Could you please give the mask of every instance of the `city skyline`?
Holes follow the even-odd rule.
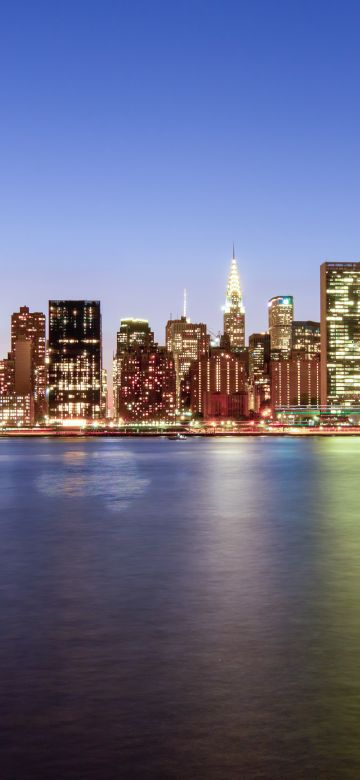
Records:
[[[232,419],[249,418],[249,413],[263,416],[276,415],[276,410],[319,408],[321,395],[322,410],[333,403],[346,411],[346,406],[357,407],[359,398],[359,283],[360,263],[324,263],[320,265],[321,297],[321,322],[294,318],[293,296],[289,294],[274,296],[268,301],[268,329],[263,333],[255,332],[244,338],[245,311],[239,270],[233,245],[226,294],[222,331],[212,340],[206,323],[191,322],[186,311],[187,295],[184,289],[184,313],[178,318],[170,317],[166,324],[166,344],[157,344],[147,319],[123,318],[116,334],[116,346],[111,375],[103,365],[102,318],[100,300],[49,300],[47,347],[45,331],[46,319],[44,312],[31,312],[25,305],[11,315],[11,350],[0,362],[1,422],[30,425],[48,419],[105,420],[109,408],[115,420],[129,421],[174,420],[185,414],[210,420],[212,416]]]
[[[21,3],[19,9],[8,4],[3,12],[0,61],[4,82],[0,139],[3,152],[0,190],[2,285],[4,304],[0,319],[0,348],[6,352],[8,317],[22,304],[43,312],[49,298],[100,298],[103,307],[104,361],[109,371],[116,331],[123,316],[147,317],[159,342],[163,342],[163,322],[181,313],[183,288],[187,287],[191,319],[206,322],[214,333],[220,329],[231,247],[235,240],[243,288],[248,334],[266,327],[266,300],[287,290],[294,297],[296,318],[319,318],[318,266],[325,260],[355,261],[359,250],[358,206],[359,108],[356,99],[359,72],[357,32],[360,12],[356,4],[310,3],[243,4],[227,0],[221,4],[117,3],[85,3],[80,0],[76,6],[64,3],[54,16],[53,8]]]
[[[110,327],[109,316],[100,296],[92,296],[98,297],[102,304],[103,334],[103,364],[109,373],[110,382],[111,380],[113,353],[116,352],[116,336],[121,320],[131,317],[147,320],[150,325],[159,344],[165,344],[165,335],[166,323],[171,314],[174,319],[182,316],[183,310],[183,296],[184,290],[180,288],[178,298],[178,309],[170,310],[165,301],[161,301],[161,310],[165,311],[163,321],[159,314],[154,324],[146,312],[129,312],[130,307],[124,302],[123,311],[114,325]],[[243,299],[246,313],[245,328],[245,342],[248,343],[250,334],[268,331],[268,303],[271,298],[278,295],[282,295],[287,288],[284,281],[279,292],[275,293],[262,302],[258,299],[248,303],[241,270],[241,262],[237,253],[235,244],[235,257],[239,269]],[[218,305],[213,308],[213,314],[209,321],[202,318],[191,306],[191,289],[186,288],[187,302],[187,315],[191,322],[206,322],[211,334],[216,335],[223,330],[224,305],[223,301],[228,285],[234,249],[234,243],[228,258],[224,263],[224,270],[223,296],[219,291],[218,298]],[[24,302],[20,301],[15,289],[13,293],[14,305],[9,305],[7,298],[0,317],[0,342],[1,354],[5,355],[9,349],[9,323],[12,313],[22,306],[29,306],[32,311],[38,311],[47,312],[50,297],[46,298],[42,304],[36,305],[27,297]],[[294,318],[298,320],[320,320],[320,292],[319,263],[316,269],[316,287],[318,291],[318,303],[316,311],[310,311],[306,302],[299,300],[294,292],[287,293],[294,299]],[[63,296],[68,300],[92,300],[91,296],[85,296],[81,290],[78,296]],[[150,310],[154,297],[150,289],[148,297]],[[211,303],[207,301],[207,310],[211,312]],[[216,318],[217,328],[211,325]],[[35,296],[35,300],[39,300],[39,296]],[[137,289],[143,289],[141,284]],[[137,277],[134,271],[134,279]]]

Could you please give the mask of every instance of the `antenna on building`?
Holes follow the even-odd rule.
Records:
[[[187,291],[185,287],[184,291],[183,308],[183,315],[185,318],[186,320],[187,316]]]
[[[235,254],[234,241],[233,243],[233,254],[232,259],[235,259]]]

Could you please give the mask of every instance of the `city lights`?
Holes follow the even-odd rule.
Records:
[[[16,428],[56,429],[60,428],[92,430],[94,435],[105,431],[159,431],[176,424],[198,434],[211,430],[220,434],[237,434],[245,422],[249,431],[301,430],[316,431],[357,429],[360,400],[360,263],[324,263],[321,267],[321,322],[294,320],[294,301],[291,295],[273,296],[268,303],[269,332],[250,334],[247,347],[245,343],[245,312],[237,262],[233,250],[226,294],[223,333],[211,341],[206,324],[189,320],[185,296],[183,317],[167,321],[164,346],[159,346],[147,320],[143,318],[122,318],[116,337],[116,349],[113,362],[113,400],[108,406],[108,377],[102,363],[101,302],[85,300],[53,300],[49,302],[49,330],[47,343],[45,315],[23,306],[11,316],[11,351],[0,363],[0,425],[2,432]]]

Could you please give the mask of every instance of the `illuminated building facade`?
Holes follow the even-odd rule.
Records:
[[[271,404],[274,409],[278,407],[315,406],[319,406],[320,402],[320,359],[318,355],[310,359],[304,358],[291,358],[287,360],[276,360],[271,362]]]
[[[290,355],[292,347],[293,305],[293,296],[275,296],[269,300],[268,305],[269,326],[271,359],[287,359]]]
[[[248,412],[248,398],[247,394],[244,390],[243,392],[229,395],[225,393],[216,392],[212,393],[204,393],[204,399],[203,416],[205,420],[215,420],[219,418],[223,420],[247,418]]]
[[[51,300],[49,304],[48,378],[48,400],[49,416],[54,419],[82,419],[95,420],[101,418],[101,389],[102,367],[101,322],[100,302],[84,300]]]
[[[15,392],[19,395],[32,394],[34,399],[35,419],[39,420],[45,416],[46,412],[46,368],[45,359],[46,333],[45,314],[38,312],[31,312],[27,306],[21,306],[19,312],[12,313],[11,320],[11,351],[15,361]]]
[[[312,321],[294,321],[292,329],[292,356],[303,356],[310,359],[316,355],[320,354],[320,323]]]
[[[108,379],[107,370],[104,368],[102,368],[101,377],[101,418],[105,420],[108,415]]]
[[[131,422],[174,421],[176,405],[176,377],[173,357],[168,352],[165,347],[159,347],[155,344],[151,347],[131,347],[128,351],[123,353],[120,372],[119,382],[117,416],[120,420]]]
[[[234,249],[233,247],[233,254],[226,293],[226,298],[224,310],[224,334],[228,336],[231,350],[236,352],[242,350],[245,346],[245,310],[243,304],[242,292],[238,267]]]
[[[186,316],[182,316],[179,320],[168,320],[166,327],[166,347],[168,352],[172,354],[174,361],[176,376],[176,389],[177,407],[181,408],[181,385],[189,371],[192,363],[202,357],[208,355],[210,342],[206,325],[202,323],[191,323]]]
[[[142,346],[140,347],[149,348],[154,342],[154,335],[147,320],[134,318],[127,318],[121,320],[119,331],[117,333],[117,354],[128,351],[132,348]]]
[[[140,348],[147,350],[151,349],[154,345],[154,335],[147,320],[134,318],[121,319],[119,331],[117,333],[116,352],[113,359],[113,399],[114,417],[120,416],[119,407],[119,398],[122,372],[121,371],[123,360],[127,353],[135,349]]]
[[[4,359],[0,360],[0,395],[2,396],[15,393],[15,362],[12,353],[8,353],[8,357]]]
[[[270,335],[267,333],[255,333],[249,336],[249,408],[258,412],[262,404],[270,398]]]
[[[0,426],[7,427],[31,427],[34,423],[34,400],[32,394],[20,395],[13,392],[1,395],[0,393]]]
[[[241,416],[247,413],[247,377],[244,362],[240,360],[238,356],[232,353],[225,352],[220,348],[213,348],[209,356],[204,356],[192,363],[190,370],[190,407],[193,414],[205,416],[211,416],[210,409],[218,408],[218,417],[222,409],[225,416]],[[218,401],[218,407],[216,407],[216,397]],[[221,396],[226,396],[225,400]]]
[[[322,360],[321,377],[321,403],[325,406],[360,406],[360,262],[333,262],[326,262],[321,265],[320,279],[321,293],[321,356]]]

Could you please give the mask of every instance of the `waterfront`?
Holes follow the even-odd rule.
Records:
[[[228,438],[174,440],[160,439],[82,439],[0,440],[1,594],[2,638],[0,642],[2,778],[197,778],[204,780],[311,778],[356,778],[360,776],[358,734],[360,719],[360,521],[358,483],[360,439]]]

